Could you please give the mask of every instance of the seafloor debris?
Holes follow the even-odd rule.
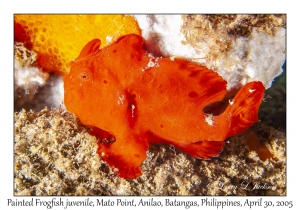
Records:
[[[14,110],[19,111],[23,108],[27,110],[31,109],[35,111],[39,111],[43,109],[47,106],[51,108],[57,108],[59,107],[64,108],[63,101],[63,93],[64,93],[62,76],[58,75],[59,74],[48,73],[42,70],[37,64],[36,58],[37,56],[35,52],[26,48],[23,43],[16,42],[14,46]]]
[[[24,47],[23,43],[15,43],[14,48],[14,93],[15,109],[18,109],[18,107],[26,107],[26,103],[32,103],[33,99],[38,91],[39,87],[45,85],[47,78],[48,80],[49,75],[47,72],[43,72],[36,64],[36,53],[33,52]]]
[[[75,116],[65,111],[44,109],[39,112],[27,112],[23,110],[15,114],[14,141],[15,145],[14,158],[14,195],[21,195],[286,195],[286,177],[285,134],[277,131],[260,123],[255,124],[252,129],[262,146],[270,151],[271,157],[265,160],[261,160],[256,151],[251,151],[247,143],[247,138],[254,138],[245,134],[229,138],[223,152],[219,157],[208,160],[195,159],[168,145],[152,145],[147,153],[147,158],[142,165],[143,175],[134,180],[126,180],[114,175],[113,171],[97,154],[97,142],[96,138],[88,134],[88,128],[82,125]]]

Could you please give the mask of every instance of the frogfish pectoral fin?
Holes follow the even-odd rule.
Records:
[[[222,151],[224,147],[224,141],[198,141],[198,142],[186,144],[187,145],[174,145],[186,153],[196,158],[200,158],[208,160],[209,159],[211,159],[211,157],[217,157]]]
[[[187,142],[183,142],[177,143],[171,140],[164,139],[156,135],[149,131],[145,133],[147,137],[149,142],[155,144],[165,143],[173,145],[187,154],[196,158],[209,159],[212,157],[217,157],[222,151],[224,147],[224,141],[207,141]]]
[[[146,158],[146,152],[148,148],[148,144],[145,139],[142,135],[121,135],[116,134],[114,143],[103,143],[103,141],[98,141],[98,148],[97,152],[103,160],[115,169],[115,173],[124,178],[133,179],[141,175],[142,173],[140,167],[142,163]]]

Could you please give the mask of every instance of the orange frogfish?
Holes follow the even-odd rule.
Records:
[[[255,122],[258,121],[257,113],[264,94],[265,88],[261,82],[251,82],[242,87],[229,104],[225,111],[217,116],[202,112],[205,107],[215,102],[221,101],[226,93],[226,81],[214,71],[183,59],[163,58],[154,57],[144,49],[142,36],[130,34],[121,37],[114,43],[99,50],[101,42],[98,38],[91,41],[82,49],[80,54],[71,64],[70,73],[64,78],[65,96],[65,105],[68,110],[78,116],[82,123],[93,127],[90,133],[101,139],[98,143],[98,153],[103,160],[116,169],[116,173],[121,177],[133,179],[141,175],[140,166],[145,159],[149,143],[165,143],[173,145],[188,154],[196,158],[208,159],[219,155],[224,146],[224,141],[227,137],[242,133]]]

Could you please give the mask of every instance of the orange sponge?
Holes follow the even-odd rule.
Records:
[[[64,75],[68,74],[70,67],[69,63],[78,56],[79,53],[86,43],[92,39],[99,38],[102,42],[101,47],[104,47],[124,35],[132,33],[140,35],[140,30],[137,23],[133,17],[125,15],[15,15],[14,20],[15,32],[14,36],[16,41],[25,42],[25,45],[38,53],[38,64],[46,71],[59,73]]]

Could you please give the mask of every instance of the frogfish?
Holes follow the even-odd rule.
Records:
[[[257,114],[264,95],[265,88],[260,81],[249,82],[241,88],[222,113],[218,115],[209,114],[203,111],[206,106],[222,100],[225,96],[227,82],[215,72],[205,67],[183,59],[155,57],[145,50],[142,37],[135,34],[129,34],[121,37],[109,46],[99,49],[101,43],[100,39],[94,39],[87,43],[77,58],[71,62],[70,73],[64,77],[64,102],[67,110],[77,115],[82,123],[92,127],[90,133],[99,139],[97,152],[101,158],[109,164],[120,177],[131,179],[136,178],[142,174],[140,166],[145,159],[149,143],[163,143],[173,145],[187,154],[196,158],[208,159],[218,156],[223,149],[225,139],[243,132],[258,120]]]

